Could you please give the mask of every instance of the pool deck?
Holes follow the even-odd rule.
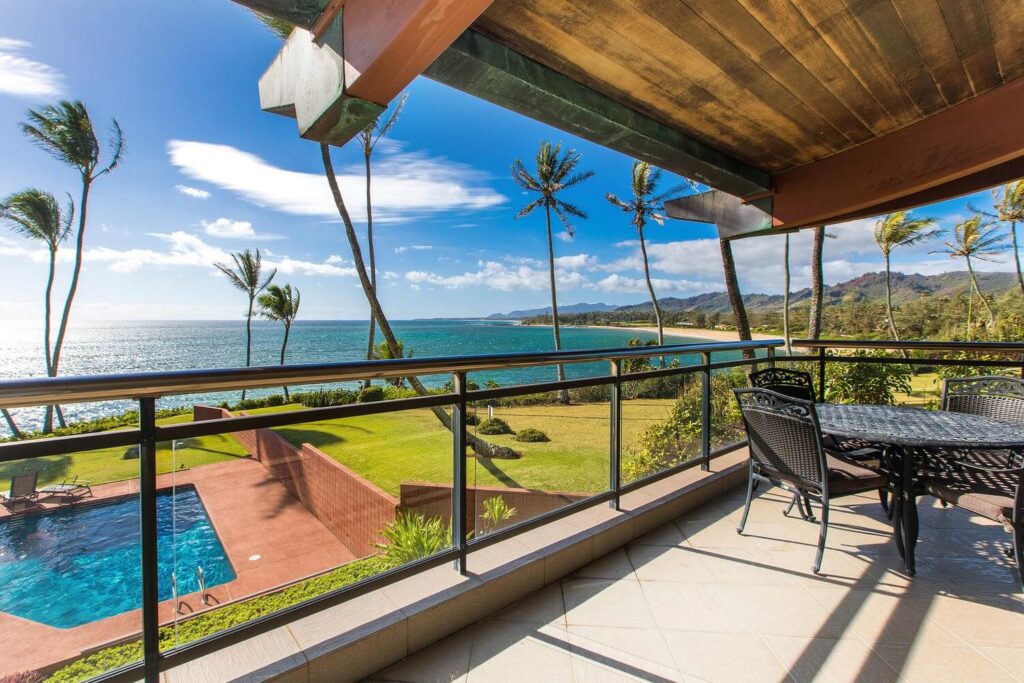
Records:
[[[178,598],[185,616],[265,591],[331,569],[357,558],[255,460],[240,459],[157,476],[158,489],[191,484],[196,488],[236,574],[235,580],[209,589],[210,606],[203,606],[198,592]],[[141,610],[134,610],[69,629],[60,629],[0,612],[0,674],[44,668],[79,657],[84,652],[136,636],[141,630]],[[138,480],[93,486],[94,496],[73,504],[80,505],[138,493]],[[172,600],[160,603],[161,624],[171,624],[175,617]],[[10,513],[0,507],[0,519],[11,517]],[[65,506],[43,503],[44,508],[51,509]],[[53,595],[52,599],[75,599],[71,596]]]

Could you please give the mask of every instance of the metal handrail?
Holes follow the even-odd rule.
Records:
[[[953,352],[962,351],[969,351],[973,353],[1024,353],[1024,342],[978,342],[913,340],[909,341],[881,340],[794,339],[791,343],[794,348],[821,349],[862,349]]]
[[[256,388],[289,384],[307,384],[491,370],[633,358],[647,358],[662,355],[682,355],[777,348],[783,345],[782,339],[770,340],[689,344],[603,349],[436,357],[312,364],[82,376],[78,377],[38,378],[0,381],[0,408],[17,408],[51,404],[159,397],[180,394]]]

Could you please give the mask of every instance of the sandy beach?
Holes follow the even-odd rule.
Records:
[[[674,336],[703,339],[710,341],[738,341],[739,337],[737,331],[717,330],[702,328],[678,327],[663,327],[665,336]],[[657,335],[657,327],[609,326],[591,325],[582,327],[589,327],[597,329],[607,329],[628,330],[643,334]],[[757,333],[752,334],[754,340],[764,340],[779,339],[780,335],[769,335]]]

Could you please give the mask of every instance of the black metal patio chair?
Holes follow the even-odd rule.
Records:
[[[827,535],[830,500],[837,498],[888,487],[888,478],[882,473],[830,455],[824,449],[814,402],[790,397],[767,389],[733,389],[738,401],[747,435],[750,459],[747,495],[743,515],[736,532],[742,534],[749,514],[755,482],[763,482],[782,487],[807,501],[816,500],[821,506],[820,532],[813,572],[819,573]]]

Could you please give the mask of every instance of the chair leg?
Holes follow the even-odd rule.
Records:
[[[803,495],[803,502],[805,509],[805,520],[812,522],[816,521],[810,499],[807,495]]]
[[[1014,527],[1014,552],[1021,584],[1022,591],[1024,591],[1024,526],[1018,523]]]
[[[889,504],[889,494],[887,488],[879,488],[878,493],[882,509],[888,517],[890,511]]]
[[[747,494],[743,514],[739,525],[737,528],[737,533],[742,535],[749,513],[756,481],[754,477],[753,471],[751,470],[748,480]]]
[[[819,538],[816,557],[813,572],[817,575],[820,571],[825,545],[828,528],[828,522],[829,506],[827,500],[823,500],[822,505]]]

